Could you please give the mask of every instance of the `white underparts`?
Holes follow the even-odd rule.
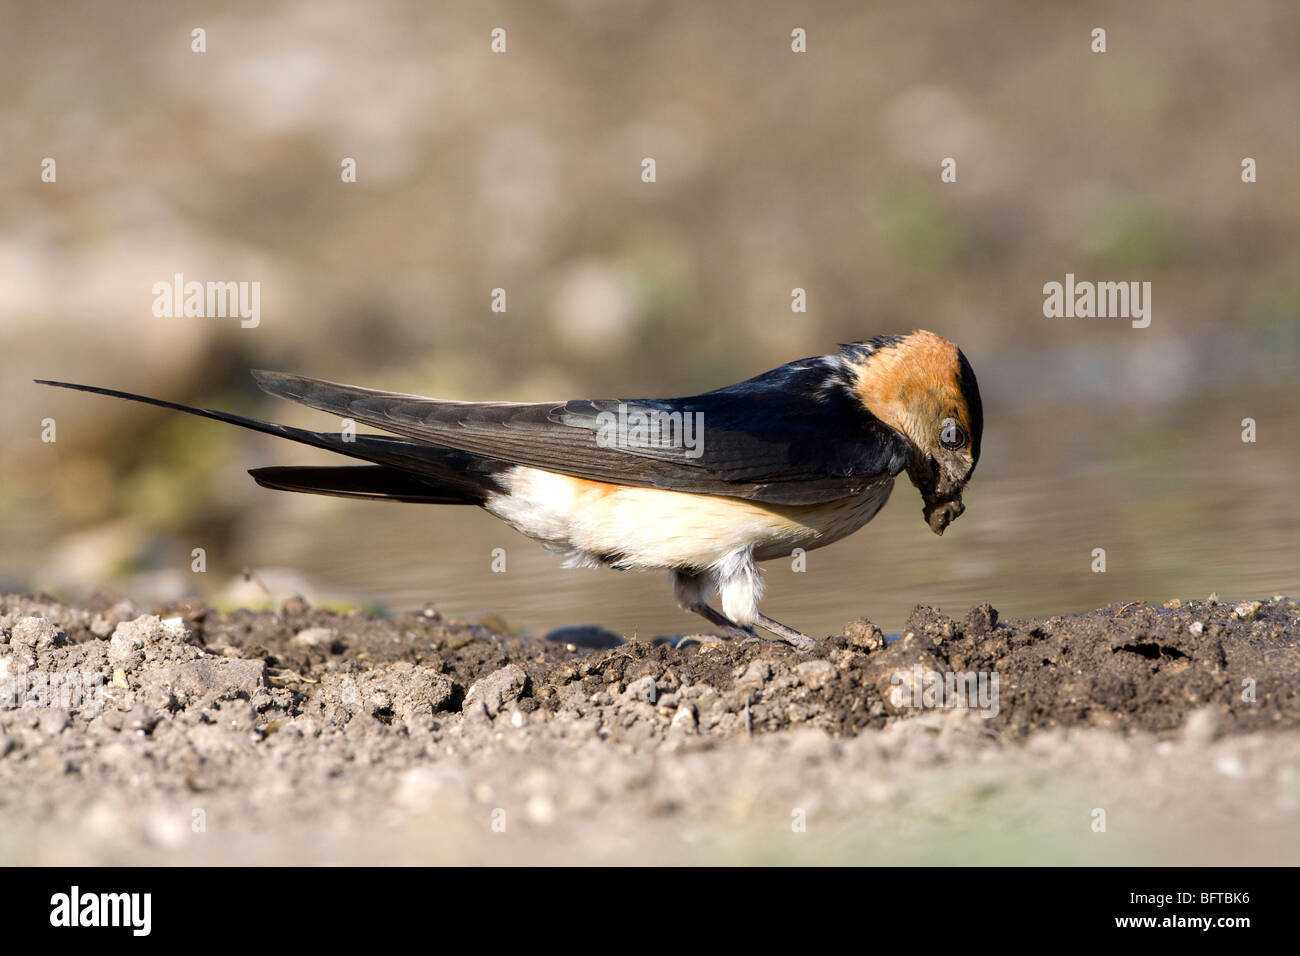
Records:
[[[745,499],[594,482],[518,465],[498,478],[507,490],[487,497],[485,509],[564,558],[568,567],[608,566],[629,570],[670,569],[678,603],[687,609],[704,603],[713,590],[718,590],[724,615],[744,627],[755,620],[764,585],[756,562],[790,555],[796,547],[809,550],[827,545],[859,529],[874,517],[889,496],[893,481],[886,481],[861,495],[813,505],[795,506],[766,504]]]

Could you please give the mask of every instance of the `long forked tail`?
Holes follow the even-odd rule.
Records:
[[[234,425],[370,462],[369,466],[275,467],[252,469],[250,473],[259,485],[275,489],[349,497],[449,504],[481,504],[488,493],[501,490],[494,477],[509,466],[489,458],[457,450],[380,435],[318,432],[102,387],[47,380],[36,380],[37,384],[82,391],[165,408]]]

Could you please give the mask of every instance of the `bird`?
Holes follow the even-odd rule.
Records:
[[[960,348],[934,332],[915,330],[841,345],[834,353],[793,361],[736,384],[682,398],[577,400],[539,403],[463,402],[344,385],[283,372],[251,371],[263,391],[344,419],[338,432],[313,431],[113,389],[40,379],[37,383],[135,401],[213,419],[338,453],[366,463],[361,465],[258,467],[249,472],[258,485],[275,490],[414,503],[479,506],[563,558],[566,566],[668,572],[676,603],[732,637],[757,637],[756,627],[804,652],[815,646],[813,638],[760,612],[764,586],[758,563],[829,545],[859,530],[877,515],[903,472],[921,493],[924,522],[939,536],[965,509],[961,495],[979,461],[984,414],[974,370]],[[390,434],[355,433],[358,422]],[[721,611],[708,602],[716,592]]]

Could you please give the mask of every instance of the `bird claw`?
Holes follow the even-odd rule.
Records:
[[[801,652],[811,651],[815,646],[815,639],[772,619],[760,614],[757,619],[757,623],[766,630],[792,645],[797,650]]]

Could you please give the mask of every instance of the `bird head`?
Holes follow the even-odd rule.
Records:
[[[931,332],[920,330],[901,336],[885,336],[846,347],[844,353],[855,369],[855,392],[871,414],[906,438],[909,446],[908,475],[923,496],[925,520],[935,534],[942,534],[948,525],[963,513],[962,492],[979,459],[983,424],[982,407],[976,378],[970,363],[954,344]]]

